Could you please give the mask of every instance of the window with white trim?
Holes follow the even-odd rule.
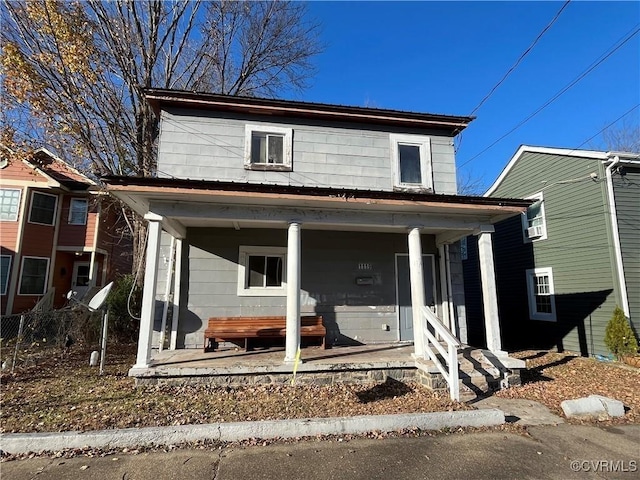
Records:
[[[88,205],[88,200],[80,198],[72,198],[70,201],[69,214],[68,219],[68,223],[72,225],[86,225],[87,221]]]
[[[19,212],[21,195],[21,189],[16,189],[2,188],[0,191],[0,221],[17,221]]]
[[[290,128],[271,126],[246,125],[245,130],[245,159],[244,164],[246,169],[288,171],[292,171],[292,142],[293,130]]]
[[[42,295],[46,292],[46,288],[49,265],[49,258],[43,257],[31,257],[25,256],[22,260],[22,264],[19,291],[19,295]]]
[[[430,138],[418,135],[407,135],[391,134],[390,139],[391,161],[392,161],[394,180],[394,187],[406,190],[433,190]]]
[[[522,214],[523,237],[525,242],[529,242],[533,241],[542,240],[547,238],[547,231],[545,214],[543,193],[541,192],[526,198],[532,200],[536,200],[533,204],[529,206],[526,212]]]
[[[0,295],[6,295],[11,265],[12,260],[12,256],[8,255],[0,255]]]
[[[243,296],[286,296],[286,248],[282,247],[239,246],[238,276],[238,295]]]
[[[29,218],[29,223],[33,223],[47,225],[54,225],[56,212],[58,196],[34,191],[32,194]]]
[[[557,321],[556,314],[554,288],[553,275],[551,267],[526,269],[529,311],[531,319],[536,320]]]

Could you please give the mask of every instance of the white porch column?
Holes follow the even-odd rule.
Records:
[[[423,324],[421,308],[425,306],[424,281],[420,228],[410,228],[408,238],[409,260],[411,291],[412,310],[414,338],[414,353],[416,357],[424,357],[423,332]]]
[[[501,352],[501,339],[498,310],[492,242],[492,234],[494,230],[494,226],[487,226],[481,228],[478,238],[478,248],[481,278],[485,324],[487,347],[492,352]]]
[[[286,327],[286,335],[285,362],[291,362],[295,361],[296,354],[300,344],[300,317],[301,255],[300,223],[295,222],[290,222],[288,229],[287,270],[287,290]]]
[[[147,368],[150,363],[156,296],[157,270],[161,232],[162,231],[160,223],[161,217],[152,213],[148,213],[145,217],[149,222],[148,227],[148,234],[142,304],[138,347],[136,364],[131,368]]]
[[[183,240],[178,238],[176,242],[174,277],[173,304],[172,315],[172,321],[170,341],[170,350],[175,350],[177,344],[178,324],[181,301],[181,288],[182,266],[182,252]]]

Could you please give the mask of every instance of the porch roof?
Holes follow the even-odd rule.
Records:
[[[381,191],[281,185],[274,185],[182,179],[108,176],[103,178],[109,192],[143,216],[151,212],[174,221],[176,230],[182,230],[186,227],[217,226],[232,226],[234,221],[240,221],[247,227],[257,227],[262,222],[286,222],[285,217],[300,218],[301,222],[317,226],[340,225],[341,229],[369,229],[373,226],[397,229],[404,228],[409,224],[431,226],[434,233],[447,229],[470,232],[479,224],[492,224],[525,211],[532,200],[478,197],[409,192]]]

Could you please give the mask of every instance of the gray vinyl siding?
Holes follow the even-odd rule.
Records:
[[[214,112],[197,112],[180,110],[162,111],[160,137],[158,151],[158,176],[197,179],[272,184],[380,190],[393,191],[393,176],[390,154],[390,133],[430,135],[434,191],[437,193],[456,194],[456,172],[452,137],[436,135],[432,132],[390,129],[386,131],[363,125],[322,124],[286,119],[256,117],[220,116]],[[287,172],[246,170],[244,166],[245,128],[246,124],[257,125],[270,125],[293,129],[293,171]]]
[[[365,233],[302,230],[301,286],[302,314],[322,314],[327,331],[327,344],[390,342],[398,340],[398,320],[396,310],[395,254],[407,252],[407,236],[399,234]],[[186,261],[182,274],[186,301],[180,313],[178,347],[197,348],[203,346],[203,333],[209,317],[222,316],[286,315],[286,297],[258,297],[237,295],[239,245],[284,247],[287,243],[287,230],[247,229],[238,230],[207,228],[188,229]],[[435,253],[436,249],[433,236],[423,236],[423,253]],[[356,277],[373,275],[376,283],[370,286],[357,286],[355,281]],[[369,263],[372,268],[368,271],[359,270],[359,263]],[[389,330],[383,330],[383,325],[389,325]]]
[[[640,334],[640,196],[640,168],[624,165],[624,177],[614,173],[613,182],[617,216],[618,231],[620,241],[627,295],[628,297],[631,322],[634,327],[636,334]]]
[[[616,284],[612,267],[612,248],[608,243],[605,186],[601,174],[597,182],[588,177],[593,173],[600,173],[600,162],[596,160],[526,152],[514,166],[492,196],[499,197],[526,197],[543,190],[547,233],[548,238],[528,243],[523,241],[520,219],[507,220],[497,227],[495,236],[496,272],[498,279],[498,295],[505,343],[512,348],[520,347],[533,340],[545,348],[555,347],[584,354],[608,354],[603,342],[606,325],[616,305]],[[557,322],[529,320],[525,269],[551,267],[553,271]],[[575,182],[557,183],[575,179],[584,179]]]

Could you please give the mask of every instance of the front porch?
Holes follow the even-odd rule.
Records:
[[[481,281],[486,322],[487,349],[502,357],[493,265],[492,235],[494,223],[524,210],[522,202],[442,195],[389,192],[356,191],[264,185],[245,185],[158,179],[126,179],[126,185],[116,185],[122,179],[110,179],[109,190],[139,212],[149,223],[138,359],[130,372],[140,383],[180,377],[220,383],[290,381],[301,340],[300,329],[302,315],[323,316],[329,344],[342,349],[302,357],[307,360],[299,366],[300,381],[328,382],[349,380],[344,377],[370,381],[426,375],[429,386],[436,389],[449,387],[453,399],[458,398],[458,346],[467,340],[461,265],[456,241],[468,235],[478,235]],[[280,316],[286,317],[284,349],[243,354],[245,359],[257,359],[250,366],[224,365],[225,353],[207,357],[215,367],[204,365],[199,353],[187,350],[203,345],[205,328],[210,318]],[[381,342],[411,341],[407,348],[388,361],[373,353]],[[154,348],[185,349],[185,354],[164,353],[151,357]],[[369,344],[351,351],[348,344]],[[186,371],[175,366],[187,362]]]
[[[446,393],[448,385],[432,361],[414,359],[414,345],[406,343],[391,343],[350,346],[337,346],[328,350],[317,347],[306,347],[301,350],[301,360],[296,369],[295,384],[378,383],[392,381],[419,383],[433,390]],[[285,347],[272,347],[247,352],[237,348],[225,348],[212,352],[190,349],[154,351],[148,368],[132,369],[130,374],[135,377],[137,385],[163,384],[186,384],[201,383],[232,386],[266,384],[291,384],[295,365],[281,362]],[[502,358],[500,364],[490,360],[491,353],[464,345],[457,352],[462,399],[469,399],[499,388],[506,382],[510,384],[518,383],[523,363],[513,359]]]

